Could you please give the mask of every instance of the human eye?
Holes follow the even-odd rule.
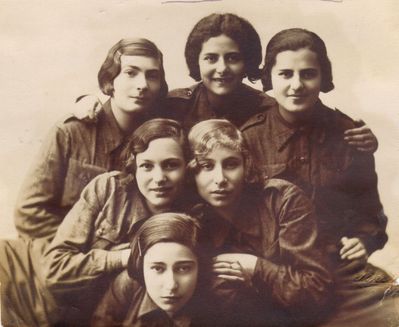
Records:
[[[155,272],[157,273],[161,273],[165,270],[164,266],[157,264],[153,264],[155,265],[150,266],[150,269]]]
[[[193,265],[191,264],[183,264],[178,266],[177,266],[175,270],[176,270],[177,273],[181,274],[185,274],[191,272],[193,268]]]
[[[278,76],[282,76],[280,77],[287,79],[293,76],[293,72],[289,70],[282,70],[278,72]]]
[[[152,71],[147,72],[146,77],[147,79],[152,80],[159,80],[160,78],[160,72],[157,70],[150,70]]]
[[[226,56],[226,61],[230,63],[237,63],[242,61],[242,57],[240,53],[238,52],[236,53],[231,53]]]
[[[301,77],[308,80],[313,79],[317,77],[319,73],[317,69],[307,69],[301,72]]]
[[[203,58],[203,60],[208,62],[209,63],[213,63],[217,62],[218,58],[218,56],[214,54],[206,54]]]
[[[240,159],[236,158],[228,158],[230,159],[226,159],[223,163],[223,167],[226,169],[231,169],[229,170],[235,169],[240,166],[241,166],[242,162]]]
[[[138,73],[139,72],[135,69],[131,68],[128,68],[123,71],[123,72],[130,77],[135,77]]]
[[[181,167],[182,163],[178,160],[168,160],[163,163],[163,168],[170,171],[175,170]]]
[[[138,168],[145,171],[149,171],[153,168],[153,164],[152,164],[148,162],[141,162],[143,163],[139,163],[138,167],[140,167]]]
[[[200,169],[206,171],[211,171],[214,167],[214,163],[210,161],[206,160],[201,160],[203,161],[199,161],[198,164]]]

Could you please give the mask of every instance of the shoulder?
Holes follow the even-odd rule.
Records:
[[[273,196],[276,200],[280,200],[281,203],[290,202],[294,202],[298,201],[302,202],[307,205],[310,205],[310,199],[306,195],[302,189],[290,182],[282,179],[275,178],[265,179],[263,190],[263,193],[265,197]]]
[[[96,195],[104,194],[109,193],[121,187],[118,182],[120,177],[123,174],[119,171],[113,171],[109,172],[106,172],[96,176],[89,182],[82,193],[82,194],[87,193],[92,193]]]
[[[244,123],[240,129],[244,132],[245,131],[250,130],[255,127],[263,125],[270,117],[272,110],[277,104],[274,98],[272,98],[264,94],[267,98],[265,97],[262,101],[262,111],[253,115]]]
[[[336,108],[332,108],[328,107],[320,102],[319,109],[321,113],[322,117],[322,118],[327,126],[342,130],[350,129],[355,127],[355,123],[353,119],[338,109]]]

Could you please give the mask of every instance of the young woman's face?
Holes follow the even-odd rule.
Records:
[[[237,42],[223,34],[216,37],[212,37],[202,44],[202,49],[199,55],[199,67],[202,81],[208,91],[215,95],[222,96],[232,93],[240,85],[245,74],[245,64]]]
[[[320,91],[322,78],[320,65],[316,53],[306,48],[302,48],[294,51],[284,51],[277,54],[276,58],[276,62],[271,71],[271,77],[274,95],[279,105],[279,109],[282,116],[289,122],[294,122],[301,119],[311,111],[318,99]]]
[[[195,177],[198,192],[201,197],[212,206],[217,209],[228,210],[234,208],[238,201],[243,189],[245,177],[244,159],[241,153],[222,146],[214,148],[208,155],[199,160],[199,170]]]
[[[143,56],[131,55],[123,55],[120,57],[121,65],[121,70],[113,82],[114,92],[111,100],[114,106],[119,110],[125,113],[139,113],[148,110],[153,104],[159,95],[161,87],[161,71],[160,62],[157,58]]]
[[[136,179],[138,187],[141,193],[145,198],[148,206],[152,213],[156,213],[163,212],[169,209],[174,201],[180,193],[183,184],[185,173],[185,161],[183,151],[181,145],[175,140],[171,138],[160,138],[151,141],[147,149],[143,152],[136,155]]]
[[[188,247],[178,243],[170,242],[161,242],[156,244],[149,248],[144,256],[143,267],[144,280],[147,292],[156,305],[166,312],[171,317],[184,306],[191,298],[196,288],[198,276],[198,261],[196,255]]]

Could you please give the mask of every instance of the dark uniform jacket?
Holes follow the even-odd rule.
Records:
[[[260,310],[256,311],[255,306],[244,309],[250,303],[248,298],[241,299],[239,294],[233,302],[230,294],[224,292],[225,285],[215,286],[214,290],[221,303],[238,302],[237,308],[234,320],[246,322],[248,326],[260,324],[267,327],[275,319],[275,323],[288,322],[295,320],[317,320],[322,313],[324,307],[329,300],[332,280],[329,270],[329,263],[318,243],[317,223],[312,203],[298,187],[286,181],[278,179],[269,179],[263,189],[253,190],[249,188],[244,192],[233,221],[229,222],[217,215],[213,208],[206,203],[202,209],[203,214],[204,234],[209,235],[210,243],[214,244],[215,254],[226,253],[245,253],[257,256],[257,261],[252,279],[252,291],[260,300],[257,304]],[[219,232],[222,228],[229,232]],[[313,312],[315,307],[319,308],[317,312]],[[257,315],[260,315],[261,322],[259,322]],[[196,209],[201,212],[201,208]]]
[[[230,97],[228,102],[224,107],[216,108],[212,108],[208,101],[205,87],[201,82],[189,88],[178,89],[170,91],[160,114],[159,115],[167,118],[174,119],[182,123],[185,130],[189,130],[192,126],[201,121],[213,118],[224,118],[230,121],[238,127],[239,127],[249,118],[256,113],[262,112],[273,101],[269,96],[262,92],[244,84],[243,83],[238,92]]]
[[[125,141],[125,137],[120,130],[112,113],[109,100],[104,105],[102,110],[98,114],[96,120],[88,121],[83,121],[71,115],[55,126],[47,137],[35,162],[22,187],[17,201],[15,223],[19,233],[24,239],[52,238],[66,214],[77,200],[84,187],[96,176],[107,171],[122,169],[122,162],[119,157]]]
[[[385,233],[386,221],[379,198],[373,154],[359,152],[347,145],[343,138],[343,131],[355,127],[351,119],[337,110],[330,109],[319,102],[312,118],[308,124],[297,126],[288,123],[280,116],[276,103],[263,112],[255,115],[245,123],[242,129],[244,136],[248,142],[255,158],[262,167],[266,178],[282,178],[292,182],[302,188],[314,202],[320,225],[322,238],[329,247],[331,251],[336,253],[341,246],[339,242],[342,236],[361,238],[366,247],[369,254],[383,247],[387,240],[387,234]]]

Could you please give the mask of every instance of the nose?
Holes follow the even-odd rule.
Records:
[[[301,77],[297,74],[295,74],[291,79],[291,84],[290,82],[291,88],[291,89],[296,90],[298,90],[302,88],[303,84]]]
[[[213,178],[214,176],[214,182],[219,185],[225,182],[226,182],[226,178],[224,172],[223,167],[218,165],[219,166],[215,166],[214,173]]]
[[[147,83],[147,79],[144,73],[140,73],[136,75],[135,82],[136,87],[138,90],[142,90],[146,89],[148,85]]]
[[[172,292],[177,290],[178,286],[177,280],[174,272],[172,271],[174,270],[170,270],[166,272],[164,276],[164,284],[165,290],[169,291],[167,292]]]
[[[221,73],[222,73],[226,70],[227,66],[225,61],[223,57],[220,57],[216,63],[216,72]]]
[[[155,167],[153,171],[153,180],[157,183],[162,183],[166,178],[165,174],[162,168],[160,167]]]

